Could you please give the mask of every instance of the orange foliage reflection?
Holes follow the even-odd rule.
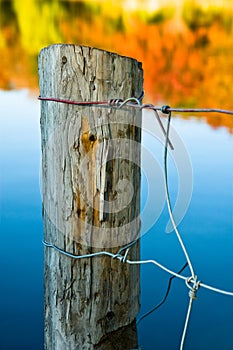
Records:
[[[143,63],[144,72],[146,100],[155,104],[160,104],[164,103],[179,107],[197,107],[233,109],[233,94],[232,81],[233,65],[232,54],[233,50],[232,11],[225,9],[210,8],[208,15],[200,8],[187,8],[185,1],[182,9],[162,8],[151,14],[124,11],[119,0],[119,6],[108,1],[96,2],[50,1],[20,0],[21,8],[18,0],[4,2],[0,0],[1,14],[0,48],[2,64],[0,72],[0,88],[7,89],[26,87],[32,89],[38,89],[37,74],[37,57],[39,49],[55,41],[67,43],[74,43],[103,48],[136,58]],[[224,125],[233,133],[233,117],[223,115],[214,118],[208,116],[208,122],[214,127]],[[25,34],[41,23],[40,32],[34,29],[33,35]],[[38,23],[30,23],[28,18],[38,18]],[[27,5],[27,11],[22,7]],[[41,13],[44,17],[41,22]],[[29,3],[33,4],[30,9]]]

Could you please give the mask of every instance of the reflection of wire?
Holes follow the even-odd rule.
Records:
[[[138,326],[141,321],[152,313],[165,303],[166,300],[169,294],[172,282],[173,279],[177,277],[178,276],[173,276],[169,278],[167,289],[165,294],[162,300],[155,306],[149,311],[144,314],[138,319],[137,324]],[[188,265],[187,261],[183,266],[177,273],[177,274],[181,274],[181,273]]]

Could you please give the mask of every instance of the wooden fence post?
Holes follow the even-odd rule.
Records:
[[[120,109],[94,106],[78,106],[48,101],[41,101],[42,174],[44,230],[44,240],[55,245],[65,251],[77,255],[87,254],[104,250],[115,253],[123,246],[138,238],[140,230],[140,162],[141,110],[130,107]],[[68,257],[49,247],[44,248],[45,318],[45,350],[102,349],[132,349],[137,347],[137,335],[135,321],[139,308],[139,266],[130,265],[108,256],[96,256],[92,258],[75,259]],[[73,45],[52,45],[42,50],[39,56],[39,76],[41,96],[77,101],[105,101],[111,98],[126,98],[140,95],[142,90],[143,76],[141,65],[136,60],[97,49]],[[139,259],[139,241],[130,248],[128,257],[133,260]]]

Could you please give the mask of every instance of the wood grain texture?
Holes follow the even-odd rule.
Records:
[[[42,101],[41,107],[42,177],[43,191],[44,239],[69,252],[80,255],[103,250],[107,250],[115,253],[122,246],[132,241],[140,235],[140,152],[141,130],[141,112],[132,108],[114,109],[99,107],[83,107]],[[52,249],[45,248],[44,259],[45,297],[45,349],[51,350],[98,349],[131,349],[137,346],[135,319],[139,309],[139,267],[127,265],[109,257],[97,257],[89,259],[74,260],[58,253]],[[141,66],[136,60],[93,48],[71,45],[53,45],[42,50],[39,57],[39,69],[40,95],[46,97],[54,97],[79,101],[103,101],[112,98],[127,98],[133,96],[139,96],[142,90],[143,78]],[[131,248],[129,255],[130,259],[139,259],[139,242]]]

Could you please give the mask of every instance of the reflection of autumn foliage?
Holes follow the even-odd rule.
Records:
[[[211,21],[211,16],[203,25],[203,20],[196,23],[193,18],[189,16],[184,24],[181,18],[174,17],[164,18],[160,9],[159,16],[152,16],[148,22],[136,13],[128,14],[121,9],[112,12],[97,5],[87,8],[80,4],[67,6],[63,8],[62,16],[56,17],[55,11],[53,17],[57,24],[58,28],[56,35],[60,35],[60,42],[84,44],[118,52],[122,54],[134,57],[143,63],[145,81],[144,85],[146,94],[146,100],[156,104],[167,103],[173,106],[212,107],[227,109],[233,109],[233,93],[232,82],[233,62],[232,58],[233,42],[232,31],[228,17],[227,27],[221,24],[225,21],[219,21],[219,15],[215,13],[213,18],[218,20]],[[37,86],[36,51],[33,56],[28,55],[31,51],[26,48],[21,37],[17,36],[18,24],[12,20],[1,29],[0,43],[1,57],[3,57],[4,69],[0,71],[0,87],[4,88],[19,87],[28,87],[32,88]],[[226,126],[233,133],[233,118],[223,115],[208,118],[208,122],[215,127],[222,125]],[[53,4],[53,12],[59,6]],[[39,46],[39,41],[37,37],[37,46]]]

